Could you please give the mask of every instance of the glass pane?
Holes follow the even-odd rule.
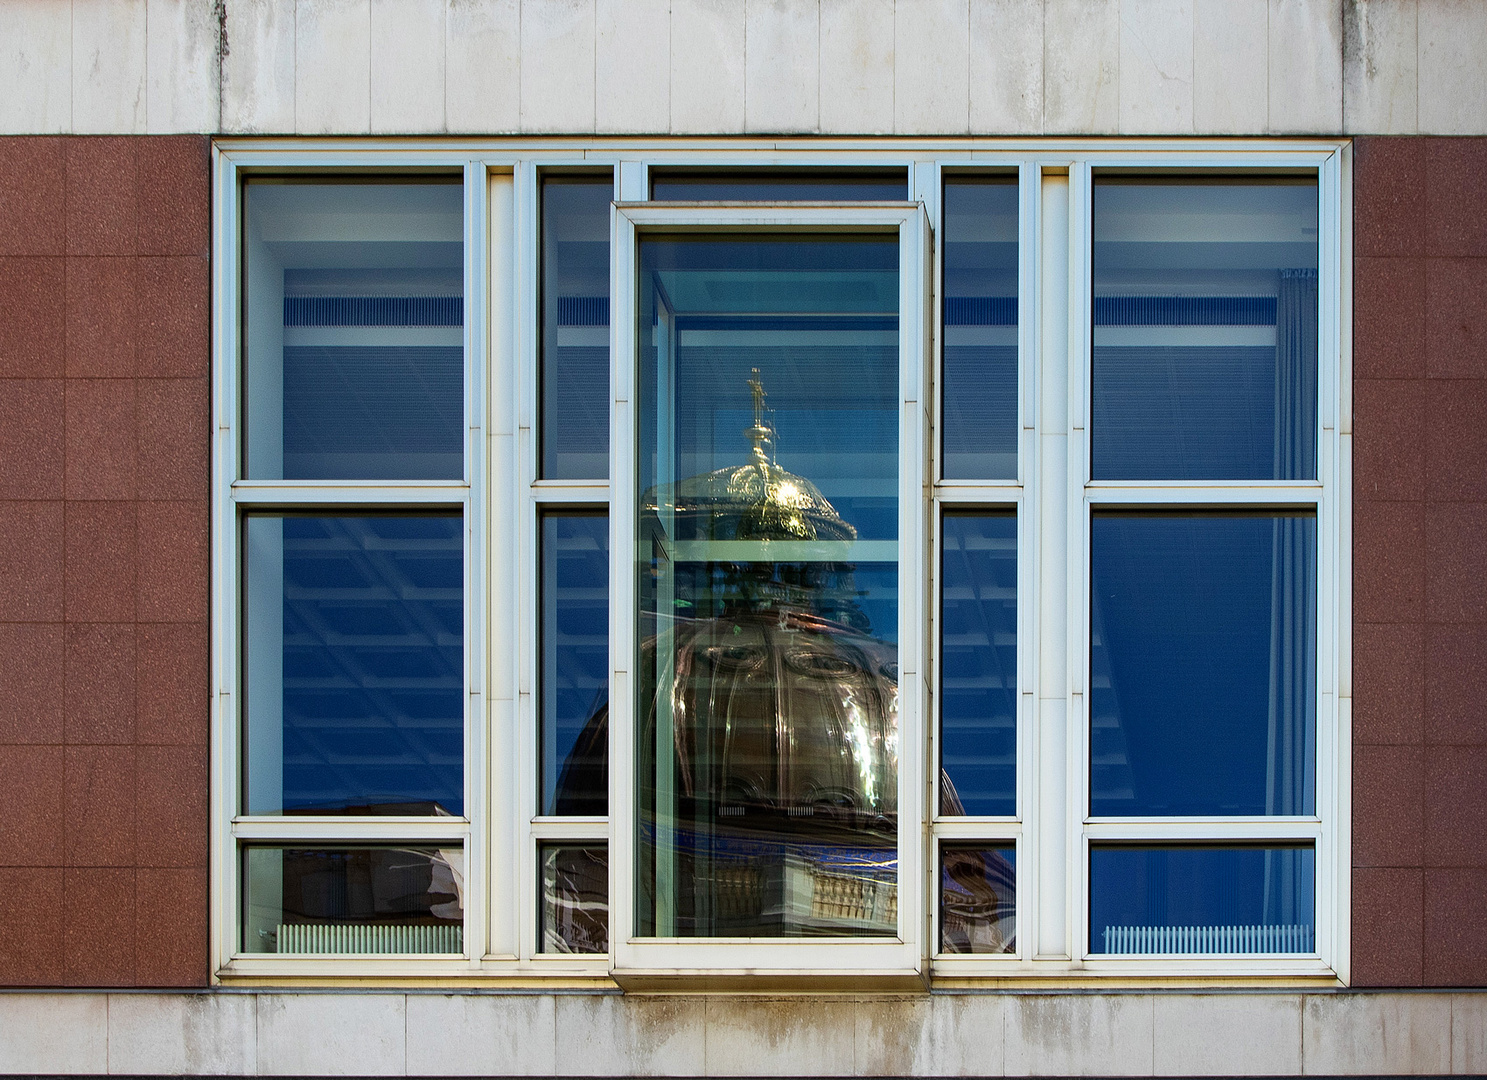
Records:
[[[249,953],[310,954],[462,954],[464,855],[462,847],[353,847],[303,848],[253,846],[244,851],[243,951]]]
[[[973,845],[943,845],[941,849],[940,952],[954,954],[1007,954],[1016,952],[1016,897],[1015,846]]]
[[[944,186],[943,265],[944,308],[942,474],[952,479],[1013,479],[1017,476],[1018,422],[1018,187],[1014,177],[950,177]]]
[[[542,651],[541,814],[604,816],[608,811],[607,745],[608,697],[608,516],[600,514],[550,513],[543,517],[542,548]]]
[[[601,845],[555,845],[540,846],[541,888],[539,951],[546,953],[604,954],[608,952],[609,922],[607,846]]]
[[[1314,910],[1315,853],[1311,847],[1177,847],[1093,846],[1090,852],[1090,952],[1098,954],[1242,954],[1315,953]]]
[[[645,936],[744,936],[894,935],[897,931],[898,245],[896,237],[644,238],[640,250],[640,415],[638,777],[638,932]]]
[[[457,516],[253,516],[245,526],[246,808],[252,814],[461,815],[463,811],[464,680],[462,519]]]
[[[941,594],[941,815],[1015,815],[1016,807],[1017,521],[1013,512],[995,513],[947,513],[943,519]]]
[[[826,202],[881,201],[902,201],[908,198],[906,170],[761,170],[721,172],[653,172],[651,182],[653,201],[746,201],[755,202],[819,201]]]
[[[247,181],[244,192],[246,475],[261,479],[458,479],[464,476],[463,303],[463,191],[458,181],[367,183],[289,182],[265,179]]]
[[[542,374],[541,477],[547,479],[603,479],[608,476],[610,207],[615,194],[612,175],[545,179],[542,186]]]
[[[1313,517],[1255,514],[1202,515],[1097,513],[1092,519],[1091,756],[1092,815],[1309,815],[1315,812],[1316,620],[1316,522]]]
[[[1104,177],[1095,186],[1092,470],[1096,479],[1295,479],[1316,477],[1318,192],[1315,181],[1169,181]]]

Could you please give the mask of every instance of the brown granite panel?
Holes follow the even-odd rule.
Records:
[[[60,866],[64,860],[64,751],[60,746],[31,745],[27,746],[0,746],[0,813],[0,866]]]
[[[130,500],[136,498],[136,405],[134,380],[126,379],[68,379],[66,390],[66,498],[74,500]]]
[[[210,175],[210,140],[204,136],[190,137],[146,137],[135,142],[137,173],[138,253],[142,255],[191,255],[204,258],[210,254],[210,186],[202,180]]]
[[[113,378],[132,377],[136,372],[138,293],[138,259],[118,257],[71,257],[67,259],[66,372],[69,377],[80,378],[96,377]]]
[[[1423,741],[1430,744],[1487,745],[1487,633],[1487,624],[1432,624],[1425,627]]]
[[[1420,623],[1398,623],[1382,624],[1357,622],[1353,630],[1353,740],[1355,745],[1422,744],[1424,692],[1424,632]]]
[[[1424,748],[1425,799],[1424,804],[1424,866],[1429,867],[1487,868],[1487,777],[1487,746],[1434,745]]]
[[[210,461],[209,426],[209,389],[204,379],[142,379],[137,381],[136,419],[137,423],[138,493],[142,499],[188,499],[205,497],[209,489]]]
[[[99,502],[71,501],[66,504],[66,616],[69,621],[121,622],[133,620],[136,573],[136,504],[132,502]]]
[[[139,502],[139,573],[136,618],[142,622],[197,622],[207,619],[208,610],[209,521],[205,501]]]
[[[61,744],[63,739],[64,634],[62,624],[32,623],[0,623],[0,687],[0,744]]]
[[[1372,380],[1356,379],[1354,385],[1354,491],[1360,500],[1406,501],[1419,499],[1424,485],[1427,438],[1426,423],[1426,380]]]
[[[210,351],[210,262],[202,256],[143,258],[136,260],[138,309],[137,324],[137,370],[140,375],[156,377],[206,377]]]
[[[1426,498],[1437,501],[1487,501],[1487,380],[1433,380],[1426,380],[1425,409],[1431,422],[1425,426]]]
[[[1457,379],[1487,379],[1487,259],[1431,258],[1426,260],[1426,359],[1428,375],[1432,378]]]
[[[36,986],[55,985],[61,982],[58,949],[64,930],[64,871],[58,867],[0,867],[0,894],[6,898],[6,917],[0,920],[0,986]]]
[[[64,577],[63,570],[64,506],[62,502],[9,501],[0,503],[0,621],[60,622],[63,617]]]
[[[1369,795],[1355,807],[1353,826],[1354,839],[1353,858],[1355,867],[1417,867],[1421,865],[1421,828],[1423,813],[1422,771],[1423,750],[1420,746],[1355,746],[1353,757],[1353,788]]]
[[[1423,871],[1417,868],[1404,869],[1359,867],[1353,870],[1351,984],[1363,987],[1396,986],[1417,986],[1422,984],[1422,933],[1424,918]]]
[[[1432,138],[1427,141],[1427,212],[1429,253],[1438,255],[1487,257],[1487,217],[1482,210],[1487,204],[1487,138]]]
[[[1424,557],[1425,535],[1423,504],[1391,502],[1366,503],[1360,499],[1354,507],[1354,620],[1369,622],[1406,622],[1419,620],[1422,613],[1425,583]]]
[[[0,377],[19,378],[61,377],[64,373],[66,310],[65,261],[62,257],[0,257],[0,295],[6,299],[0,306]]]
[[[135,898],[135,870],[131,867],[78,867],[65,869],[64,877],[63,984],[95,987],[128,986],[134,984],[136,911]],[[189,928],[191,912],[181,911],[182,920]]]
[[[0,379],[0,499],[55,499],[63,496],[64,381],[59,379]]]
[[[66,865],[133,867],[136,853],[135,802],[135,748],[131,746],[67,746],[64,751],[65,819]]]
[[[1354,375],[1356,379],[1421,379],[1425,374],[1425,327],[1426,283],[1423,258],[1357,258],[1354,265],[1353,310]]]
[[[65,253],[65,165],[64,142],[59,137],[0,137],[0,224],[0,256],[60,255]]]
[[[1487,574],[1483,574],[1484,540],[1487,536],[1487,504],[1437,501],[1426,505],[1426,617],[1433,622],[1487,622]]]
[[[143,745],[207,745],[210,727],[209,640],[206,623],[137,623],[136,728],[137,743]]]
[[[135,678],[137,657],[136,626],[132,623],[71,623],[66,632],[65,742],[73,745],[133,744],[136,740],[135,708],[136,704]]]
[[[1423,141],[1415,139],[1361,138],[1354,141],[1354,245],[1357,256],[1424,255],[1426,203],[1426,148]]]
[[[99,137],[76,137],[66,140],[66,232],[67,254],[77,256],[136,255],[138,237],[136,139],[126,136]]]
[[[136,872],[135,984],[140,986],[177,987],[206,986],[209,968],[206,918],[181,918],[183,912],[205,912],[210,901],[206,869],[198,867],[187,869],[140,868]]]
[[[1423,877],[1423,975],[1426,986],[1484,986],[1483,972],[1487,972],[1487,868],[1477,866],[1445,869],[1425,869]]]
[[[174,868],[204,867],[208,862],[208,838],[201,824],[208,816],[208,769],[205,745],[190,746],[139,746],[136,750],[136,794],[135,817],[137,833],[136,865],[141,867]]]

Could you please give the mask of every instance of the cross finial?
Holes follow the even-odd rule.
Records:
[[[766,394],[759,377],[760,373],[758,367],[752,369],[752,376],[749,382],[752,392],[754,408],[754,427],[763,427],[764,401]]]
[[[768,465],[768,456],[764,449],[767,444],[772,445],[774,432],[764,419],[765,408],[764,401],[766,394],[759,376],[759,368],[753,368],[751,378],[747,381],[752,393],[754,406],[754,420],[752,426],[744,431],[753,445],[752,453],[756,463],[762,466]]]

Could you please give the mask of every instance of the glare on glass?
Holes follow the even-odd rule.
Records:
[[[243,851],[242,950],[247,953],[302,954],[458,954],[463,952],[464,849],[457,844],[452,847],[335,846],[327,847],[250,846]]]
[[[1016,870],[1015,845],[975,844],[945,844],[941,848],[940,913],[940,952],[950,954],[1007,954],[1016,952]]]
[[[541,879],[539,952],[557,954],[604,954],[609,948],[608,851],[604,844],[546,844],[539,848]]]
[[[610,205],[615,195],[612,174],[548,178],[542,183],[542,212],[541,461],[542,479],[601,479],[608,477]]]
[[[1238,815],[1308,815],[1315,812],[1316,734],[1316,519],[1310,515],[1259,512],[1221,514],[1096,512],[1091,522],[1090,757],[1090,812],[1095,816]]]
[[[462,519],[458,515],[286,516],[264,514],[245,519],[245,703],[246,809],[253,814],[461,815],[463,811],[464,684],[463,629],[464,608]]]
[[[1017,522],[1014,512],[946,512],[942,523],[940,749],[940,815],[1013,815],[1016,811]]]
[[[250,179],[244,188],[244,394],[246,405],[245,472],[253,479],[458,479],[464,475],[463,308],[463,202],[459,180],[359,183]]]
[[[1096,954],[1315,954],[1315,850],[1309,846],[1155,846],[1097,845],[1090,849],[1090,952]]]
[[[1096,180],[1093,207],[1093,259],[1092,476],[1097,479],[1307,479],[1316,477],[1318,345],[1318,188],[1314,179],[1160,179],[1105,176]]]
[[[951,176],[944,184],[943,237],[942,475],[952,479],[1011,479],[1017,477],[1018,401],[1018,188],[1015,177]]]
[[[549,511],[542,519],[541,633],[542,639],[541,706],[541,814],[602,816],[608,812],[608,661],[609,601],[608,584],[609,518],[603,514]]]
[[[653,171],[651,175],[652,198],[657,201],[719,201],[764,202],[813,201],[826,202],[901,201],[908,198],[906,170],[847,170],[813,169],[797,170],[745,169],[722,172],[675,171]]]
[[[636,729],[638,741],[637,932],[645,937],[891,936],[897,934],[899,272],[897,238],[838,236],[643,237],[639,257],[640,474],[636,557],[640,593]]]

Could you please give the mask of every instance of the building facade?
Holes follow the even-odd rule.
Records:
[[[1484,645],[1480,562],[1487,371],[1486,7],[1443,0],[684,2],[23,2],[0,13],[0,357],[0,882],[0,1072],[444,1075],[1251,1075],[1481,1072],[1487,1059]]]

